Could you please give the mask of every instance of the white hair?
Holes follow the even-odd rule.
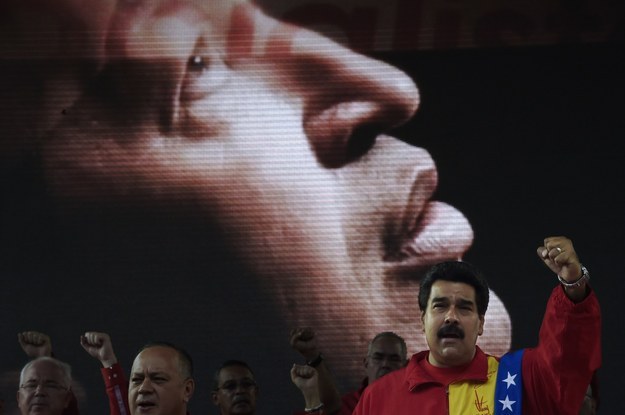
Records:
[[[70,365],[55,358],[46,356],[42,356],[34,359],[28,362],[22,369],[20,373],[20,380],[19,384],[22,385],[24,381],[24,375],[27,369],[37,362],[49,362],[57,366],[61,370],[63,378],[63,386],[69,388],[71,384],[72,380],[71,373],[71,367]]]

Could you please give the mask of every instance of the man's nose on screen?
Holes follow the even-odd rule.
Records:
[[[327,38],[309,30],[274,21],[261,14],[260,20],[274,25],[272,31],[266,31],[265,58],[277,68],[280,81],[303,100],[303,126],[320,162],[328,167],[338,167],[361,155],[371,146],[378,135],[410,119],[417,109],[419,100],[418,89],[410,77],[395,67],[352,51]]]
[[[302,126],[320,163],[329,167],[339,167],[364,154],[373,144],[377,136],[408,120],[416,111],[419,101],[418,89],[410,77],[395,67],[352,51],[312,31],[279,21],[265,14],[255,5],[245,2],[234,2],[226,14],[222,8],[217,15],[227,18],[227,24],[215,21],[215,15],[190,3],[177,2],[171,6],[164,2],[154,10],[120,9],[113,16],[108,43],[109,61],[123,60],[125,76],[120,79],[125,102],[131,103],[135,115],[141,114],[140,108],[145,108],[143,116],[154,117],[165,130],[174,126],[180,105],[181,89],[190,70],[212,70],[221,63],[222,73],[248,70],[256,64],[265,76],[264,83],[278,93],[288,95],[301,105]],[[158,107],[141,104],[160,102]],[[200,94],[190,99],[203,98]]]

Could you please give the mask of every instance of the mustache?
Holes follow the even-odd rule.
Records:
[[[456,325],[444,325],[438,330],[437,335],[439,338],[444,337],[454,336],[459,338],[464,340],[465,334],[463,330],[463,329]]]
[[[232,401],[233,404],[244,403],[250,403],[250,399],[246,396],[238,395],[234,397]]]

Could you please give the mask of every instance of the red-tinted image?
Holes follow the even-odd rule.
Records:
[[[288,371],[301,357],[290,348],[289,333],[294,328],[311,327],[341,392],[357,388],[365,374],[362,359],[374,334],[390,330],[405,338],[409,354],[427,348],[417,300],[421,275],[435,263],[466,258],[485,268],[490,277],[490,300],[478,346],[497,356],[513,347],[533,345],[551,281],[538,283],[539,299],[520,302],[535,292],[519,283],[536,279],[531,259],[519,259],[519,247],[531,252],[551,230],[545,218],[516,220],[539,205],[564,206],[541,193],[533,202],[521,190],[504,186],[532,186],[537,174],[524,159],[523,137],[484,138],[472,154],[460,139],[480,140],[460,111],[483,101],[477,84],[441,88],[440,78],[471,79],[481,70],[503,73],[507,69],[483,63],[488,51],[467,60],[459,51],[456,62],[432,51],[444,47],[444,36],[431,41],[398,15],[415,9],[400,0],[372,15],[375,5],[289,6],[284,3],[233,1],[63,1],[7,2],[1,21],[7,38],[2,41],[2,117],[2,245],[5,253],[2,296],[3,323],[2,400],[12,409],[17,373],[27,360],[14,337],[19,331],[38,330],[51,335],[54,354],[74,367],[77,400],[82,413],[106,413],[108,408],[97,364],[80,348],[79,335],[92,330],[110,334],[122,367],[129,372],[138,348],[149,341],[164,340],[179,344],[192,354],[198,384],[191,406],[193,414],[214,410],[208,395],[216,368],[226,359],[244,360],[253,368],[259,388],[258,413],[286,413],[304,405]],[[506,38],[488,34],[492,21],[522,23],[524,19],[486,14],[475,20],[473,48]],[[353,25],[340,36],[323,25],[320,11],[349,10]],[[521,92],[503,90],[518,83],[480,73],[489,93],[513,96]],[[481,113],[483,123],[521,120],[495,110]],[[518,335],[525,307],[532,308],[531,331]],[[457,126],[450,125],[441,108],[459,116]],[[453,22],[452,16],[432,7],[428,13]],[[488,171],[498,156],[507,170]],[[371,31],[363,29],[376,15],[382,23]],[[383,22],[393,17],[395,33],[387,33]],[[482,190],[471,191],[471,174]],[[584,147],[569,148],[574,155],[584,154]],[[459,35],[453,46],[463,46],[464,32]],[[560,148],[551,143],[543,143],[548,152]]]

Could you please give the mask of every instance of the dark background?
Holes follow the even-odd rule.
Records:
[[[603,366],[600,372],[601,414],[625,414],[618,381],[625,370],[621,349],[625,316],[622,305],[624,240],[622,143],[624,135],[623,42],[389,53],[378,55],[411,73],[420,88],[422,105],[414,120],[397,131],[397,135],[430,151],[439,168],[440,184],[435,197],[454,205],[468,217],[475,231],[475,242],[465,258],[481,267],[508,309],[513,321],[513,348],[535,345],[545,302],[557,281],[536,257],[535,249],[548,234],[570,236],[583,263],[588,267],[603,310]],[[58,217],[37,167],[37,154],[29,160],[3,167],[0,236],[0,347],[1,397],[13,406],[16,384],[6,372],[19,369],[26,361],[17,342],[16,332],[32,329],[50,333],[57,355],[73,364],[76,378],[88,389],[89,399],[81,409],[84,414],[104,414],[109,412],[97,365],[79,346],[78,336],[86,330],[108,331],[112,336],[120,362],[129,370],[136,349],[148,339],[169,338],[186,347],[195,358],[198,384],[191,406],[191,413],[215,413],[208,393],[213,370],[227,357],[246,359],[254,368],[261,388],[259,414],[286,414],[302,406],[302,398],[288,377],[291,364],[301,360],[288,346],[288,327],[282,327],[274,309],[266,306],[267,297],[235,268],[231,285],[216,287],[210,283],[210,255],[221,255],[218,242],[205,240],[206,231],[182,220],[154,228],[159,216],[138,219],[132,215],[102,213],[98,225],[80,217]],[[340,384],[344,392],[358,385],[342,380]],[[212,290],[211,303],[203,302],[206,290]],[[145,295],[145,286],[154,287],[154,293]],[[238,310],[228,304],[248,304]],[[167,280],[167,275],[177,275],[176,281]],[[353,357],[361,360],[360,350]]]
[[[622,42],[611,43],[423,52],[412,58],[400,58],[418,82],[422,96],[422,105],[415,119],[406,129],[409,139],[430,150],[439,168],[440,182],[437,197],[451,203],[467,215],[475,230],[475,243],[465,258],[484,269],[494,290],[502,299],[511,315],[513,324],[513,348],[535,345],[545,303],[555,282],[536,257],[535,249],[547,235],[565,235],[571,238],[582,262],[591,269],[592,285],[601,300],[603,315],[603,368],[599,371],[602,414],[625,413],[617,381],[625,368],[620,346],[625,333],[621,324],[625,317],[618,294],[624,287],[619,265],[625,248],[622,192],[625,178],[621,145],[624,135],[624,103]]]

